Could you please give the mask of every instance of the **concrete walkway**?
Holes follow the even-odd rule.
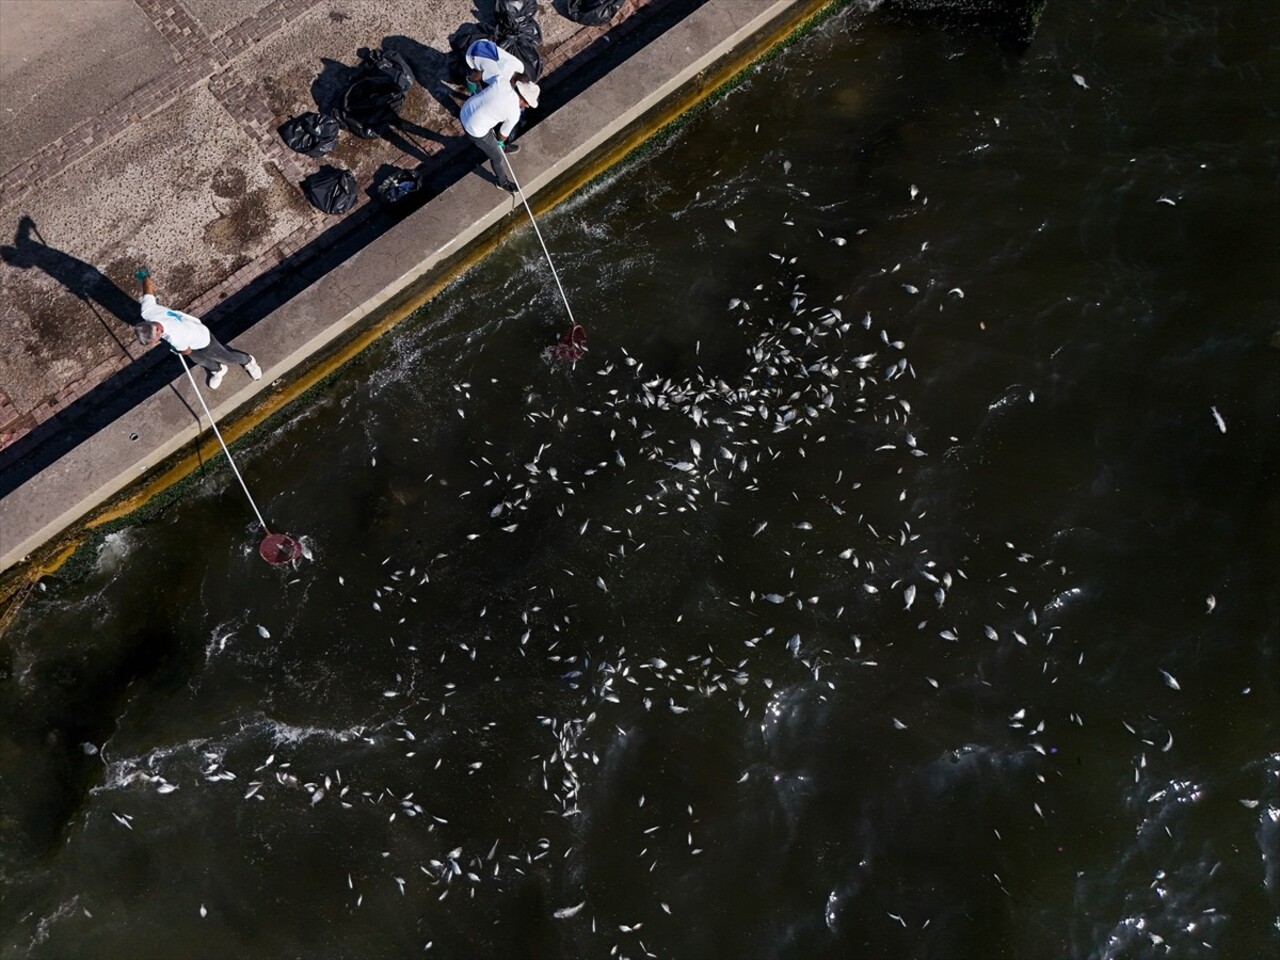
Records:
[[[121,132],[115,175],[94,202],[112,211],[111,227],[124,239],[111,260],[108,249],[67,244],[57,251],[76,263],[51,263],[49,252],[36,270],[66,288],[66,306],[78,310],[75,321],[51,312],[47,365],[57,365],[84,348],[75,340],[96,323],[123,354],[136,352],[122,335],[133,316],[131,273],[141,261],[152,266],[163,298],[205,315],[219,335],[259,357],[267,376],[255,384],[233,369],[217,396],[214,412],[230,437],[279,407],[415,307],[447,278],[487,251],[505,226],[523,221],[511,199],[473,171],[475,155],[462,154],[426,203],[390,222],[372,216],[331,243],[332,226],[319,245],[339,249],[341,263],[318,257],[313,267],[290,270],[289,282],[254,286],[255,259],[219,281],[232,303],[268,300],[273,307],[251,326],[219,323],[222,315],[207,303],[207,291],[184,303],[172,293],[183,288],[175,262],[199,273],[205,267],[192,265],[221,237],[217,225],[230,218],[233,237],[238,222],[259,223],[258,215],[237,217],[233,211],[256,202],[268,211],[259,235],[227,244],[228,252],[268,242],[289,224],[328,227],[321,215],[292,209],[300,202],[292,182],[274,188],[268,180],[296,179],[297,167],[285,178],[285,164],[300,162],[292,156],[263,161],[277,122],[311,105],[296,98],[258,125],[259,140],[247,145],[243,136],[220,160],[194,169],[216,171],[205,183],[188,168],[170,170],[161,181],[156,158],[171,159],[185,137],[196,154],[204,124],[226,123],[209,99],[225,104],[214,91],[235,83],[260,93],[270,88],[269,77],[314,69],[317,50],[383,44],[388,26],[356,34],[335,14],[355,7],[404,9],[406,5],[340,0],[168,1],[165,11],[203,13],[210,21],[185,28],[214,39],[200,49],[210,58],[245,34],[245,25],[268,10],[279,20],[275,51],[249,44],[220,72],[179,94],[171,106]],[[517,171],[530,197],[583,175],[584,165],[609,161],[697,94],[708,73],[723,75],[826,4],[826,0],[651,0],[609,28],[552,27],[550,5],[543,3],[545,102],[533,127],[522,135]],[[157,350],[125,371],[152,372],[150,390],[91,391],[109,406],[107,420],[82,436],[63,427],[42,445],[58,454],[39,456],[40,448],[11,462],[9,489],[0,488],[0,569],[48,561],[58,537],[95,509],[131,486],[141,498],[185,473],[194,464],[196,439],[210,440],[191,412],[199,406],[167,351]],[[431,93],[447,89],[440,82],[448,32],[469,17],[456,15],[467,3],[444,0],[409,8],[431,7],[437,20],[435,78],[419,73],[418,112],[406,111],[425,129],[448,129],[453,117]],[[142,249],[139,206],[155,212],[181,202],[217,206],[219,183],[226,183],[228,213],[193,212],[193,230],[175,234],[189,248],[170,247],[170,259]],[[33,209],[44,187],[16,185],[11,178],[0,182],[0,190],[19,191],[19,203],[0,193],[6,229],[18,208]],[[602,42],[611,46],[592,55],[608,67],[574,90],[570,66]],[[361,160],[358,151],[374,142],[361,141],[348,161],[366,176],[381,158]],[[91,153],[72,171],[83,175],[106,164]],[[167,460],[168,470],[140,488],[137,480]],[[121,0],[123,6],[155,12],[148,0]],[[632,23],[635,53],[624,49],[623,29]],[[648,16],[661,29],[651,37],[638,28]],[[165,133],[172,136],[153,157],[148,147]],[[229,253],[220,266],[224,273],[243,254]],[[60,125],[76,124],[76,110],[68,107]],[[34,327],[41,322],[28,307],[27,323]],[[63,242],[44,234],[44,248]],[[235,411],[253,411],[235,424]],[[6,328],[18,321],[6,312]],[[273,200],[275,188],[289,195]],[[133,197],[145,185],[146,199]],[[61,220],[59,232],[75,223]],[[218,80],[232,70],[238,78]],[[42,556],[28,557],[44,544]]]

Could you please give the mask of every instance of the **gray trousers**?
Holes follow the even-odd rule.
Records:
[[[211,334],[210,342],[206,347],[192,350],[188,358],[209,371],[215,371],[223,364],[245,365],[252,359],[251,355],[222,344]]]
[[[498,144],[497,138],[491,130],[482,137],[468,135],[475,145],[485,154],[488,159],[499,186],[508,189],[514,190],[516,186],[514,182],[508,174],[509,169],[502,149]]]

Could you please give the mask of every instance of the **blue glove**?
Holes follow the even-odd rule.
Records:
[[[135,278],[138,282],[142,282],[151,275],[147,268],[142,268],[135,272]]]

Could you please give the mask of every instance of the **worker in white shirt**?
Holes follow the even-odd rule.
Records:
[[[460,119],[464,130],[489,160],[499,187],[514,193],[517,188],[510,176],[503,154],[517,152],[518,146],[509,142],[523,110],[537,106],[541,88],[524,74],[517,74],[509,80],[500,77],[464,103],[461,110]]]
[[[210,390],[218,389],[227,371],[227,362],[241,365],[253,380],[262,378],[261,368],[253,356],[220,343],[202,321],[194,316],[162,306],[156,300],[154,282],[145,268],[136,272],[136,277],[143,285],[143,295],[140,301],[143,321],[134,326],[135,336],[143,346],[150,347],[163,340],[176,352],[188,357],[208,371],[207,384]]]
[[[471,43],[465,53],[465,61],[470,70],[467,79],[467,89],[469,94],[474,94],[484,87],[493,83],[495,79],[501,78],[509,81],[516,75],[525,72],[525,66],[521,60],[500,47],[493,40],[481,39]]]

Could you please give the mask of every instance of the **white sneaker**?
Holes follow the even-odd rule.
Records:
[[[253,380],[258,380],[262,378],[262,370],[256,359],[251,356],[249,362],[243,365],[245,370]]]
[[[226,365],[220,365],[218,369],[208,374],[207,385],[210,390],[217,390],[220,386],[228,369]]]

